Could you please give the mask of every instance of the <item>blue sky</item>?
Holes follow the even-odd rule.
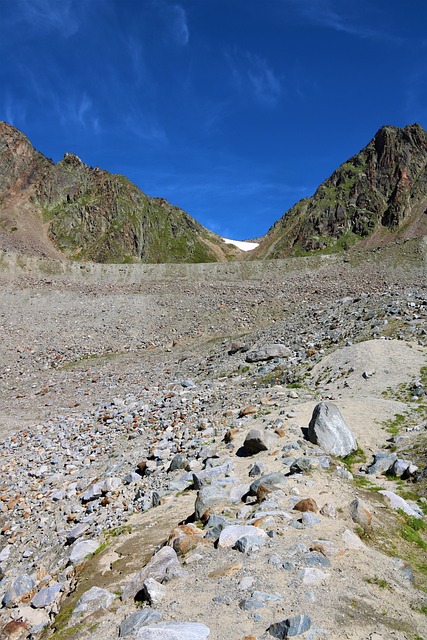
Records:
[[[335,168],[366,145],[382,124],[402,126],[416,121],[427,129],[427,4],[426,0],[197,0],[0,0],[0,118],[22,130],[38,150],[58,162],[67,150],[76,153],[85,163],[125,175],[149,195],[164,197],[185,210],[209,228],[225,236],[241,240],[264,234],[275,220],[303,196],[309,196]]]

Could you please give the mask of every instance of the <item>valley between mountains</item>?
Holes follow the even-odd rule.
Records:
[[[290,637],[324,640],[418,640],[427,638],[427,405],[427,243],[423,237],[395,242],[377,249],[275,260],[208,264],[108,265],[50,259],[6,251],[0,253],[1,382],[0,447],[0,637],[10,640],[44,639],[259,640]],[[335,406],[358,444],[348,453],[334,453],[313,442],[308,426],[318,403]],[[345,430],[338,419],[337,442]]]

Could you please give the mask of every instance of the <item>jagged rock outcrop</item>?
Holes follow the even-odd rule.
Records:
[[[3,238],[0,248],[11,248],[31,253],[43,253],[55,257],[55,250],[59,250],[64,256],[98,262],[125,262],[140,261],[150,263],[173,262],[203,262],[224,261],[238,256],[241,252],[233,246],[227,245],[215,234],[206,229],[184,211],[161,198],[150,198],[123,176],[87,166],[75,154],[67,153],[56,165],[34,149],[29,140],[20,131],[3,122],[0,125],[0,234]]]
[[[290,255],[303,255],[308,252],[319,250],[327,252],[347,249],[358,242],[360,246],[377,246],[401,238],[416,237],[427,234],[427,133],[418,123],[401,128],[386,126],[380,129],[373,139],[365,148],[342,165],[320,186],[312,197],[301,200],[287,212],[273,225],[259,245],[248,257],[253,258],[278,258]]]

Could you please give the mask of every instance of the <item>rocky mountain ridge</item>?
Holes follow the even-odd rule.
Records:
[[[427,235],[427,133],[418,123],[401,128],[386,126],[381,128],[370,143],[357,154],[344,163],[326,180],[321,184],[313,196],[299,201],[272,226],[258,247],[251,255],[251,259],[276,258],[288,255],[302,255],[314,251],[332,252],[345,250],[356,244],[358,248],[378,246],[400,239]]]
[[[68,258],[98,262],[202,262],[280,258],[290,255],[306,255],[311,252],[340,252],[355,246],[362,248],[380,246],[397,240],[427,235],[427,133],[417,124],[401,128],[389,126],[382,127],[368,145],[338,168],[317,190],[313,196],[300,201],[279,219],[261,240],[259,246],[245,255],[237,247],[227,244],[184,212],[161,198],[150,198],[124,177],[85,165],[77,156],[68,152],[57,165],[35,150],[24,134],[4,123],[0,123],[0,248],[59,258]]]
[[[125,262],[140,261],[149,263],[226,261],[239,256],[241,252],[235,247],[225,244],[220,237],[206,229],[184,211],[162,199],[149,197],[124,177],[85,165],[75,154],[67,153],[57,165],[35,150],[27,138],[16,129],[5,123],[0,123],[0,230],[5,248],[19,249],[24,252],[98,262]]]

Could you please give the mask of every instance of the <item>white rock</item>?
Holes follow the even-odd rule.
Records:
[[[73,545],[69,559],[69,562],[74,565],[77,565],[83,562],[87,556],[89,556],[93,554],[99,546],[99,542],[95,540],[79,541]]]
[[[409,516],[413,516],[419,518],[423,518],[423,513],[419,507],[415,505],[411,505],[405,500],[396,494],[390,491],[383,490],[378,492],[385,497],[387,502],[391,508],[396,510],[401,509]]]
[[[144,627],[140,629],[135,637],[138,640],[206,640],[210,634],[209,628],[203,624],[197,623],[175,622],[161,622],[157,624]]]
[[[267,534],[260,528],[250,525],[231,525],[224,528],[221,532],[218,542],[218,546],[224,548],[233,547],[237,540],[245,536],[256,536],[264,538],[268,538]]]
[[[303,584],[312,584],[319,583],[330,578],[330,573],[328,573],[316,568],[304,568],[299,570],[297,574],[297,578],[301,580]]]
[[[365,545],[357,535],[353,531],[346,529],[342,534],[342,538],[347,548],[352,550],[359,549],[364,549]]]

